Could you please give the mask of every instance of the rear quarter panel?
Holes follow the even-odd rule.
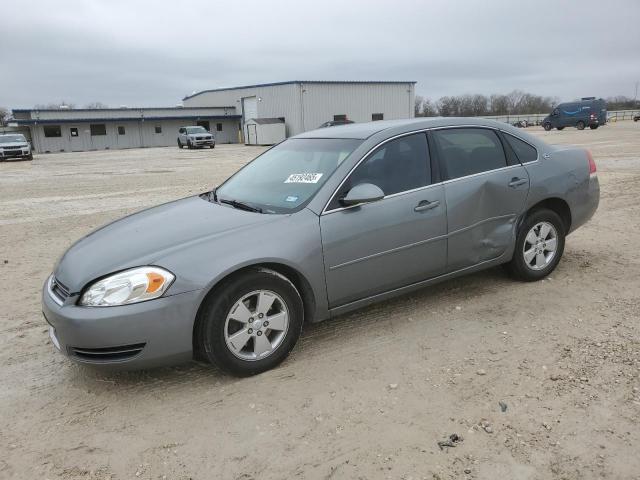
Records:
[[[599,201],[599,187],[597,177],[590,177],[587,153],[584,149],[573,147],[559,147],[538,144],[539,150],[539,157],[537,161],[524,165],[530,177],[530,192],[527,201],[527,210],[545,199],[558,198],[565,200],[569,206],[571,213],[571,227],[569,233],[588,221],[597,208]]]

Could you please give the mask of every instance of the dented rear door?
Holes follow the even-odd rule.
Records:
[[[447,232],[448,242],[447,271],[452,272],[500,257],[513,244],[517,219],[524,208],[529,189],[529,178],[525,168],[521,164],[509,165],[500,139],[494,130],[479,128],[454,128],[434,132],[441,167],[445,172],[444,190],[447,212]]]

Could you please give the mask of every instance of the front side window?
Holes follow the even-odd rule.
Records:
[[[243,168],[217,189],[216,193],[219,201],[239,201],[261,209],[266,213],[289,213],[300,208],[312,198],[334,171],[353,151],[363,141],[355,139],[289,139],[270,149]]]
[[[102,136],[106,135],[106,125],[104,124],[91,124],[90,127],[90,135],[93,136]]]
[[[502,168],[508,166],[505,153],[499,138],[493,130],[480,128],[451,128],[453,129],[435,130],[433,134],[440,158],[445,169],[447,179],[453,179]]]
[[[43,127],[45,137],[61,137],[61,127],[58,125],[48,125]]]
[[[355,186],[362,183],[370,183],[380,187],[386,196],[426,186],[431,184],[431,172],[427,141],[425,133],[419,133],[401,137],[383,144],[361,163],[343,184],[328,206],[327,211],[341,207],[340,200]]]
[[[537,160],[538,156],[537,150],[534,147],[520,139],[508,134],[504,134],[504,138],[505,138],[509,145],[513,150],[521,163],[525,163],[530,162]]]

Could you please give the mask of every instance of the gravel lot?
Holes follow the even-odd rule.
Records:
[[[552,143],[581,144],[591,149],[598,165],[602,191],[600,209],[590,223],[569,237],[563,260],[550,279],[532,284],[513,282],[499,268],[455,280],[318,325],[307,326],[297,347],[282,367],[253,378],[237,380],[198,363],[144,372],[109,374],[78,367],[57,353],[49,342],[39,303],[40,288],[58,256],[76,239],[102,224],[144,207],[202,191],[223,180],[262,149],[221,144],[213,150],[190,151],[171,148],[37,155],[33,162],[0,162],[0,474],[1,479],[219,479],[342,478],[445,479],[640,478],[640,123],[625,122],[590,131],[529,129]],[[455,433],[464,437],[454,448],[439,449],[437,442]]]

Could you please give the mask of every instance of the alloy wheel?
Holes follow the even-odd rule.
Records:
[[[558,241],[556,228],[550,222],[539,222],[530,229],[525,239],[523,247],[523,254],[525,263],[531,270],[541,270],[547,267],[553,260],[556,254]]]
[[[230,310],[225,321],[224,334],[226,344],[232,354],[238,358],[247,361],[253,361],[260,360],[269,356],[281,345],[286,335],[289,324],[289,312],[287,306],[282,297],[270,290],[257,290],[245,295],[236,302]]]

